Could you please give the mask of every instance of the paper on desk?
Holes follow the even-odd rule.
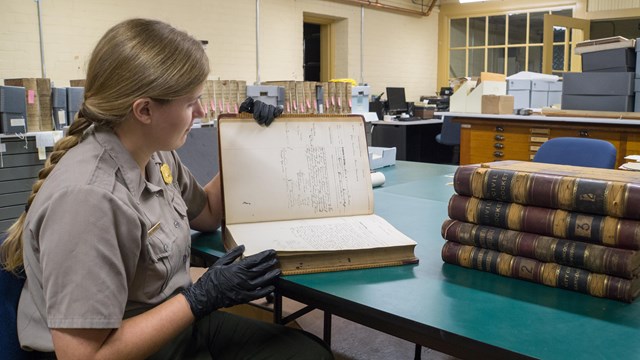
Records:
[[[630,163],[625,163],[620,166],[619,169],[624,170],[640,171],[640,163],[636,162],[628,162]]]
[[[627,160],[640,161],[640,155],[628,155],[623,158]]]
[[[540,80],[552,82],[555,82],[559,80],[559,76],[526,71],[521,71],[506,78],[509,80]]]

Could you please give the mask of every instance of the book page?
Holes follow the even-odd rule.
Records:
[[[367,214],[373,213],[373,196],[364,124],[360,117],[319,118],[277,118],[269,127],[260,126],[252,119],[222,119],[219,125],[221,168],[224,196],[226,224]]]
[[[227,225],[227,229],[237,245],[245,244],[245,255],[251,255],[267,249],[274,249],[280,253],[287,252],[300,252],[350,250],[416,245],[414,241],[396,229],[384,219],[376,215],[284,221],[264,223],[252,223]]]

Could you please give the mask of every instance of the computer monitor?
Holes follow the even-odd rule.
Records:
[[[387,87],[386,91],[388,103],[388,113],[394,115],[392,114],[397,114],[406,113],[408,110],[405,94],[405,89],[401,87]]]

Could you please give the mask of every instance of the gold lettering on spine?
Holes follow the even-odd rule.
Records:
[[[594,217],[590,215],[586,216],[577,214],[575,218],[575,227],[574,231],[576,236],[588,238],[592,238],[592,229]]]
[[[493,255],[492,251],[487,251],[486,258],[485,256],[484,269],[485,271],[489,271],[493,272],[491,268],[491,263],[493,259]]]
[[[579,289],[580,271],[578,271],[574,270],[573,277],[572,285],[572,289],[575,291],[578,291]],[[588,287],[588,282],[587,285]]]

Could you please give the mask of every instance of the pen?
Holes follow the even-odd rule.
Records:
[[[161,224],[159,221],[158,223],[154,224],[148,231],[147,234],[149,238],[152,235],[160,228]]]

